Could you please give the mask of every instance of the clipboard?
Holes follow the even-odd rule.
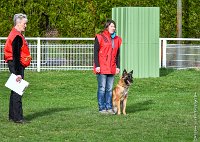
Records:
[[[6,87],[13,91],[22,96],[25,91],[25,90],[28,86],[30,84],[26,81],[22,79],[20,80],[22,81],[17,82],[16,80],[17,76],[16,75],[12,73],[5,84]]]

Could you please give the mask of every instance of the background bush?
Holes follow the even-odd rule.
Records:
[[[160,7],[160,37],[176,37],[176,10],[177,6],[176,1],[170,0],[120,0],[53,0],[49,1],[45,0],[0,0],[0,14],[1,12],[0,21],[0,31],[1,37],[6,37],[10,31],[13,25],[13,15],[16,13],[24,13],[28,15],[28,20],[29,20],[26,33],[24,34],[28,37],[43,37],[47,36],[48,37],[52,36],[57,37],[94,37],[96,33],[100,32],[106,19],[111,18],[112,12],[112,7]],[[196,38],[200,36],[200,22],[199,18],[200,8],[199,0],[182,0],[183,4],[183,37],[196,37]]]

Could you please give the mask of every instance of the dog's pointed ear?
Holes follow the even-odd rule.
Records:
[[[123,73],[127,73],[126,68],[125,70],[124,68]]]
[[[123,75],[127,74],[126,68],[125,70],[124,68],[122,76],[125,76]]]
[[[129,73],[133,74],[133,70]]]

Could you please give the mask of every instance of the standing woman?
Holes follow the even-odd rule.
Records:
[[[112,91],[114,80],[114,75],[119,73],[120,71],[120,51],[119,49],[123,40],[120,37],[116,35],[115,28],[116,30],[116,25],[114,21],[112,20],[108,20],[105,24],[104,29],[102,33],[96,35],[95,39],[94,50],[94,72],[96,73],[98,84],[98,88],[97,95],[99,111],[101,113],[115,114],[114,113],[112,109]]]
[[[11,31],[7,38],[4,50],[5,63],[6,61],[8,64],[9,69],[10,73],[17,75],[16,81],[19,81],[24,78],[24,71],[25,67],[29,66],[31,61],[31,56],[29,50],[28,45],[22,33],[23,32],[25,32],[27,21],[27,17],[25,14],[19,13],[20,14],[15,14],[13,19],[14,23],[14,26]],[[9,107],[9,121],[13,121],[16,123],[24,123],[25,121],[23,117],[22,102],[22,96],[13,91],[11,91]]]

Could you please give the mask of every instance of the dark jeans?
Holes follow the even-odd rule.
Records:
[[[13,91],[11,91],[9,106],[9,119],[11,119],[15,121],[18,121],[23,119],[23,115],[22,102],[22,96],[21,96],[15,92]],[[10,73],[16,74],[15,67],[14,69],[14,64],[11,60],[10,62],[9,60],[8,65]],[[23,79],[24,77],[24,67],[22,65],[20,66],[21,70],[20,73],[17,75],[21,75]]]

